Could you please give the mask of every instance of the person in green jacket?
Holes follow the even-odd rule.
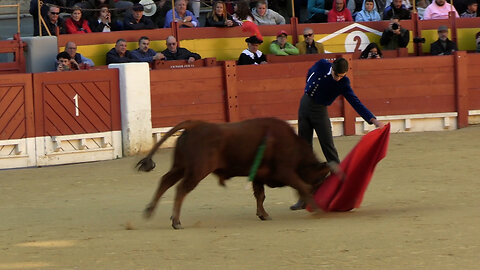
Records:
[[[270,52],[275,55],[279,55],[283,56],[288,55],[298,55],[300,50],[290,43],[287,42],[287,32],[283,30],[282,30],[277,33],[277,39],[273,41],[270,45]]]

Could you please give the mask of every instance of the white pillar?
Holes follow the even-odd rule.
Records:
[[[150,73],[148,63],[123,63],[121,64],[110,64],[108,68],[115,68],[119,69],[119,82],[120,92],[121,114],[122,132],[123,152],[124,156],[134,155],[143,152],[148,152],[152,146],[153,141],[152,136],[151,107],[150,84]]]

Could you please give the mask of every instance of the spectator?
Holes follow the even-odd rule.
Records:
[[[293,45],[287,41],[287,32],[283,30],[280,30],[277,34],[277,39],[273,41],[270,45],[270,52],[275,55],[283,56],[290,55],[297,55],[299,54],[299,50]]]
[[[438,29],[438,36],[439,36],[438,40],[432,43],[431,42],[430,51],[431,55],[449,55],[453,54],[453,52],[458,50],[457,47],[456,43],[448,39],[448,30],[447,26],[443,25],[441,25]]]
[[[409,10],[410,9],[412,8],[412,5],[409,0],[402,0],[402,4],[405,8]],[[387,7],[390,6],[393,1],[394,0],[386,0],[385,4]]]
[[[376,9],[375,1],[373,0],[364,0],[364,4],[362,10],[356,14],[355,19],[356,22],[381,21],[381,18],[379,14]]]
[[[453,5],[459,14],[460,14],[464,13],[467,9],[468,5],[470,1],[471,0],[455,0],[454,2],[453,0]],[[447,1],[450,3],[451,3],[451,1]]]
[[[319,42],[316,42],[314,36],[313,29],[306,27],[303,31],[304,41],[297,43],[296,46],[299,50],[299,54],[303,55],[304,54],[321,54],[325,53],[323,44]]]
[[[307,8],[308,10],[309,17],[306,22],[307,23],[323,23],[327,22],[329,10],[331,9],[332,4],[332,0],[327,1],[323,0],[308,0]]]
[[[479,53],[480,51],[480,33],[479,31],[476,35],[476,52]]]
[[[430,4],[426,9],[424,13],[424,20],[437,19],[448,19],[448,15],[451,10],[455,11],[455,15],[458,19],[459,16],[455,8],[448,3],[446,3],[446,0],[436,0]]]
[[[255,22],[253,15],[250,10],[248,2],[245,0],[241,0],[237,2],[236,2],[234,6],[234,12],[235,12],[232,17],[233,19],[238,25],[242,25],[244,20],[245,21]]]
[[[134,30],[153,29],[156,27],[155,26],[151,19],[143,15],[144,9],[143,5],[137,3],[135,4],[134,4],[132,8],[133,12],[131,14],[127,14],[125,17],[124,22],[124,29],[127,30]]]
[[[377,59],[382,58],[382,53],[380,49],[376,43],[374,42],[372,42],[363,50],[360,56],[360,59]]]
[[[416,8],[419,19],[423,20],[425,9],[428,7],[429,3],[430,5],[429,0],[417,0]]]
[[[352,18],[355,20],[357,13],[361,11],[365,5],[364,0],[347,0],[347,2],[346,6],[350,11],[352,15]]]
[[[111,49],[106,55],[106,63],[107,65],[113,63],[123,63],[134,62],[137,60],[132,59],[131,52],[127,50],[127,43],[125,39],[118,39],[114,48]]]
[[[257,38],[257,36],[252,36],[244,40],[248,43],[247,44],[248,48],[246,49],[241,53],[239,58],[237,62],[238,65],[250,65],[255,64],[253,65],[266,64],[267,62],[266,57],[259,49],[259,45],[263,43],[263,40]]]
[[[66,52],[70,55],[71,61],[72,63],[76,64],[82,69],[86,69],[90,67],[94,66],[94,62],[90,59],[85,57],[79,53],[77,53],[77,46],[74,42],[70,41],[66,43],[65,48],[65,52]]]
[[[131,51],[131,58],[135,60],[137,60],[137,62],[146,62],[151,63],[155,60],[160,60],[165,58],[165,57],[162,53],[158,53],[154,51],[155,50],[149,48],[150,41],[148,37],[144,36],[141,36],[138,43],[140,47],[135,50]]]
[[[47,14],[47,16],[44,20],[47,27],[49,31],[52,36],[56,36],[59,34],[64,34],[66,33],[64,21],[63,19],[59,17],[60,11],[59,7],[54,6],[50,6],[50,8]],[[42,24],[42,35],[48,35],[48,33],[44,26]]]
[[[31,0],[30,3],[29,13],[32,15],[34,31],[33,35],[36,36],[40,35],[39,34],[38,15],[38,0]],[[62,0],[42,0],[43,4],[41,7],[41,15],[44,19],[48,17],[48,13],[50,8],[48,4],[60,6],[64,5],[63,4]]]
[[[385,8],[383,15],[383,20],[390,20],[394,15],[398,17],[401,20],[411,19],[410,11],[402,4],[402,0],[393,0],[391,4]]]
[[[256,6],[252,11],[255,20],[257,25],[276,25],[285,24],[285,19],[283,16],[276,12],[270,9],[268,9],[268,6],[266,0],[259,0],[256,5]]]
[[[175,0],[175,9],[173,9],[169,10],[166,15],[165,20],[164,28],[170,28],[173,21],[173,10],[175,11],[175,21],[178,23],[179,27],[188,27],[186,28],[198,27],[199,25],[198,19],[196,17],[191,11],[187,10],[187,2],[184,0]]]
[[[100,9],[97,13],[96,17],[92,20],[90,22],[90,27],[93,33],[94,32],[109,32],[113,31],[118,30],[115,23],[113,25],[112,22],[112,18],[111,14],[107,5],[102,5],[101,4]]]
[[[196,60],[201,59],[201,57],[199,54],[191,52],[187,49],[179,47],[176,38],[173,36],[169,36],[166,40],[167,49],[161,52],[164,56],[166,61],[167,60],[186,60],[189,62],[187,63],[192,63]]]
[[[221,1],[216,1],[212,7],[212,11],[207,15],[205,27],[227,27],[238,26],[238,25],[235,21],[234,23],[232,16],[230,16],[227,12],[225,2]]]
[[[87,20],[86,20],[82,17],[82,13],[81,8],[77,7],[75,7],[72,13],[70,18],[68,18],[65,22],[66,30],[67,34],[77,34],[90,33],[92,32],[88,24]]]
[[[461,14],[460,17],[465,18],[470,18],[477,17],[477,15],[478,3],[475,1],[477,0],[470,0],[468,3],[468,5],[466,11]]]
[[[78,70],[79,68],[77,63],[73,63],[70,55],[66,52],[62,52],[56,55],[57,62],[57,66],[56,70],[59,71],[63,71]]]
[[[353,20],[352,16],[349,9],[346,8],[346,0],[335,0],[335,7],[330,10],[328,14],[328,18],[327,21],[330,22],[352,22]]]
[[[388,50],[394,50],[400,48],[404,48],[408,45],[409,39],[409,31],[401,27],[400,21],[398,17],[394,16],[390,21],[389,27],[383,31],[380,41],[380,43],[383,47],[383,49]]]

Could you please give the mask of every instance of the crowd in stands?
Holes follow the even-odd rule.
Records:
[[[43,0],[41,14],[45,23],[40,30],[42,35],[79,34],[125,30],[139,30],[171,27],[174,21],[181,27],[232,27],[241,26],[246,20],[259,25],[281,25],[287,23],[285,11],[281,6],[281,1],[271,0],[270,4],[265,0],[256,0],[216,1],[212,3],[211,10],[207,15],[203,24],[199,20],[199,9],[194,6],[200,2],[192,0],[175,0],[173,8],[170,0],[162,0],[154,2],[156,12],[143,13],[150,6],[144,6],[137,0]],[[415,6],[420,19],[445,19],[452,10],[457,17],[465,17],[469,18],[478,16],[478,0],[456,0],[453,6],[443,0],[296,0],[295,4],[308,10],[308,18],[299,18],[299,22],[314,23],[343,22],[355,21],[360,22],[390,20],[389,27],[383,31],[380,44],[384,50],[389,50],[407,47],[410,38],[409,31],[401,27],[401,20],[410,20],[413,8],[412,1],[416,1]],[[149,48],[150,39],[144,36],[139,39],[139,48],[131,52],[126,49],[126,41],[122,39],[117,40],[116,45],[106,55],[106,63],[145,62],[151,63],[155,60],[167,60],[182,59],[191,62],[200,59],[199,55],[177,46],[176,38],[171,36],[166,39],[167,50],[158,53]],[[304,40],[294,45],[287,41],[288,33],[283,30],[278,33],[275,40],[269,44],[269,53],[275,55],[288,55],[324,53],[323,44],[315,42],[313,30],[309,28],[304,28]],[[66,45],[66,53],[59,54],[56,64],[57,70],[73,70],[94,65],[92,61],[71,50],[76,46],[73,42]],[[261,64],[266,62],[265,54],[257,49],[263,41],[253,36],[246,39],[247,47],[241,54],[238,64]],[[432,46],[432,54],[449,54],[457,50],[457,46],[447,38],[448,30],[438,28],[439,38]],[[379,46],[372,42],[362,53],[361,58],[381,58],[382,54]],[[30,12],[34,17],[34,36],[39,34],[37,1],[31,0]],[[65,66],[67,59],[70,64]]]

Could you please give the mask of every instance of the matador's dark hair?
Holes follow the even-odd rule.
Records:
[[[338,58],[333,62],[332,67],[333,71],[338,74],[346,73],[348,71],[349,65],[347,60],[342,57],[339,57],[341,58]]]

